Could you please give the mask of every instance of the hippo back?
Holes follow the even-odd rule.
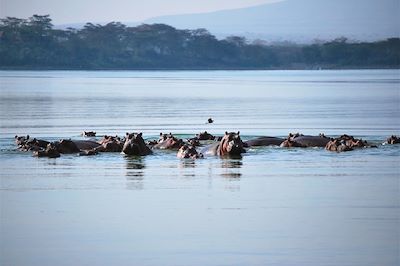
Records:
[[[325,147],[330,140],[329,138],[322,136],[299,136],[294,138],[293,137],[293,141],[299,144],[304,147]]]
[[[244,142],[245,146],[249,147],[252,146],[269,146],[273,145],[278,146],[284,141],[284,139],[275,137],[263,136],[262,137],[258,137],[253,139],[248,140]]]

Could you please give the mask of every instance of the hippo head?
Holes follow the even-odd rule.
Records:
[[[83,131],[82,134],[82,136],[87,137],[95,137],[96,136],[96,132],[92,131]]]
[[[158,143],[158,144],[154,146],[154,148],[161,149],[179,149],[184,143],[182,139],[179,139],[174,136],[170,133],[168,135],[164,135],[164,133],[162,137],[164,139]],[[161,136],[160,134],[160,138],[161,140]]]
[[[329,142],[326,144],[325,149],[331,151],[341,152],[350,151],[354,149],[350,146],[346,144],[349,142],[345,140],[340,137],[335,139],[333,138],[331,138]]]
[[[280,147],[290,148],[293,147],[302,147],[304,146],[294,140],[292,136],[291,138],[289,135],[288,139],[284,140],[280,145]]]
[[[215,138],[216,137],[210,134],[206,131],[202,132],[198,133],[200,134],[196,134],[196,138],[199,140],[214,140]]]
[[[195,147],[187,145],[183,145],[178,151],[177,156],[179,158],[183,158],[181,159],[188,158],[195,159],[199,158],[203,158],[203,154],[199,154],[195,148]]]
[[[200,146],[200,144],[199,139],[195,138],[191,138],[187,140],[188,144],[192,146]]]
[[[25,136],[19,136],[15,135],[15,142],[18,146],[23,145],[28,141],[30,137],[29,135]]]
[[[161,143],[165,141],[170,137],[174,137],[173,136],[171,132],[168,134],[163,134],[161,131],[159,135],[158,143]]]
[[[367,142],[362,140],[363,139],[354,139],[350,142],[352,143],[348,146],[358,148],[362,147],[366,147],[367,146]]]
[[[33,156],[42,157],[56,158],[60,157],[60,154],[55,144],[54,143],[51,143],[47,144],[46,148],[43,152],[43,150],[35,151],[33,152]]]
[[[388,138],[387,139],[387,143],[390,144],[396,144],[400,143],[400,137],[395,136],[397,135],[393,135]]]
[[[242,153],[246,152],[244,148],[244,146],[239,134],[240,134],[239,130],[237,133],[233,132],[227,133],[229,132],[225,132],[225,134],[220,143],[220,155],[239,155]]]
[[[150,149],[147,147],[142,136],[142,133],[126,133],[125,143],[124,144],[122,150],[122,152],[128,155],[146,155],[151,153]]]
[[[58,151],[63,154],[74,153],[76,153],[80,151],[76,144],[71,140],[69,139],[63,139],[58,142],[54,142],[54,144]]]

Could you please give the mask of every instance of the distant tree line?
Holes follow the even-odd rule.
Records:
[[[400,68],[400,38],[395,38],[374,42],[349,42],[344,37],[329,42],[306,45],[289,44],[285,45],[272,45],[262,41],[248,42],[244,37],[232,36],[219,40],[205,29],[185,30],[179,30],[164,24],[145,24],[135,27],[128,27],[118,22],[113,22],[103,25],[88,23],[81,29],[68,28],[64,30],[54,29],[49,15],[34,15],[28,19],[9,17],[0,20],[0,68],[19,69],[299,69],[322,68]]]

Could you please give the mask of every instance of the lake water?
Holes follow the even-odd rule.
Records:
[[[400,265],[400,145],[380,145],[391,134],[400,134],[400,70],[348,70],[344,71],[94,71],[0,71],[0,162],[1,166],[0,201],[0,265],[352,265]],[[316,135],[321,132],[333,136],[345,133],[357,136],[379,145],[377,149],[364,149],[340,154],[318,149],[282,149],[278,147],[252,148],[239,159],[224,159],[212,157],[194,161],[177,159],[174,152],[156,151],[154,155],[143,157],[127,157],[120,154],[106,153],[91,157],[67,155],[54,159],[32,157],[32,153],[16,151],[14,135],[26,134],[44,139],[79,138],[82,130],[95,130],[99,135],[141,131],[147,139],[157,138],[158,132],[173,133],[186,138],[205,130],[219,136],[226,131],[240,131],[243,139],[261,135],[286,136],[290,131]],[[216,121],[212,124],[204,124],[210,116]]]

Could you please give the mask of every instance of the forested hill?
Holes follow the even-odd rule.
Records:
[[[395,38],[369,43],[350,42],[342,37],[328,42],[309,45],[300,45],[290,44],[272,45],[262,41],[247,42],[245,38],[237,36],[231,36],[219,41],[205,29],[185,30],[179,30],[164,24],[145,24],[135,27],[128,27],[118,22],[112,22],[105,25],[96,25],[88,23],[81,29],[74,29],[60,30],[54,29],[49,16],[35,15],[28,19],[8,18],[0,19],[0,68],[5,69],[304,69],[327,68],[400,68],[400,38]]]

